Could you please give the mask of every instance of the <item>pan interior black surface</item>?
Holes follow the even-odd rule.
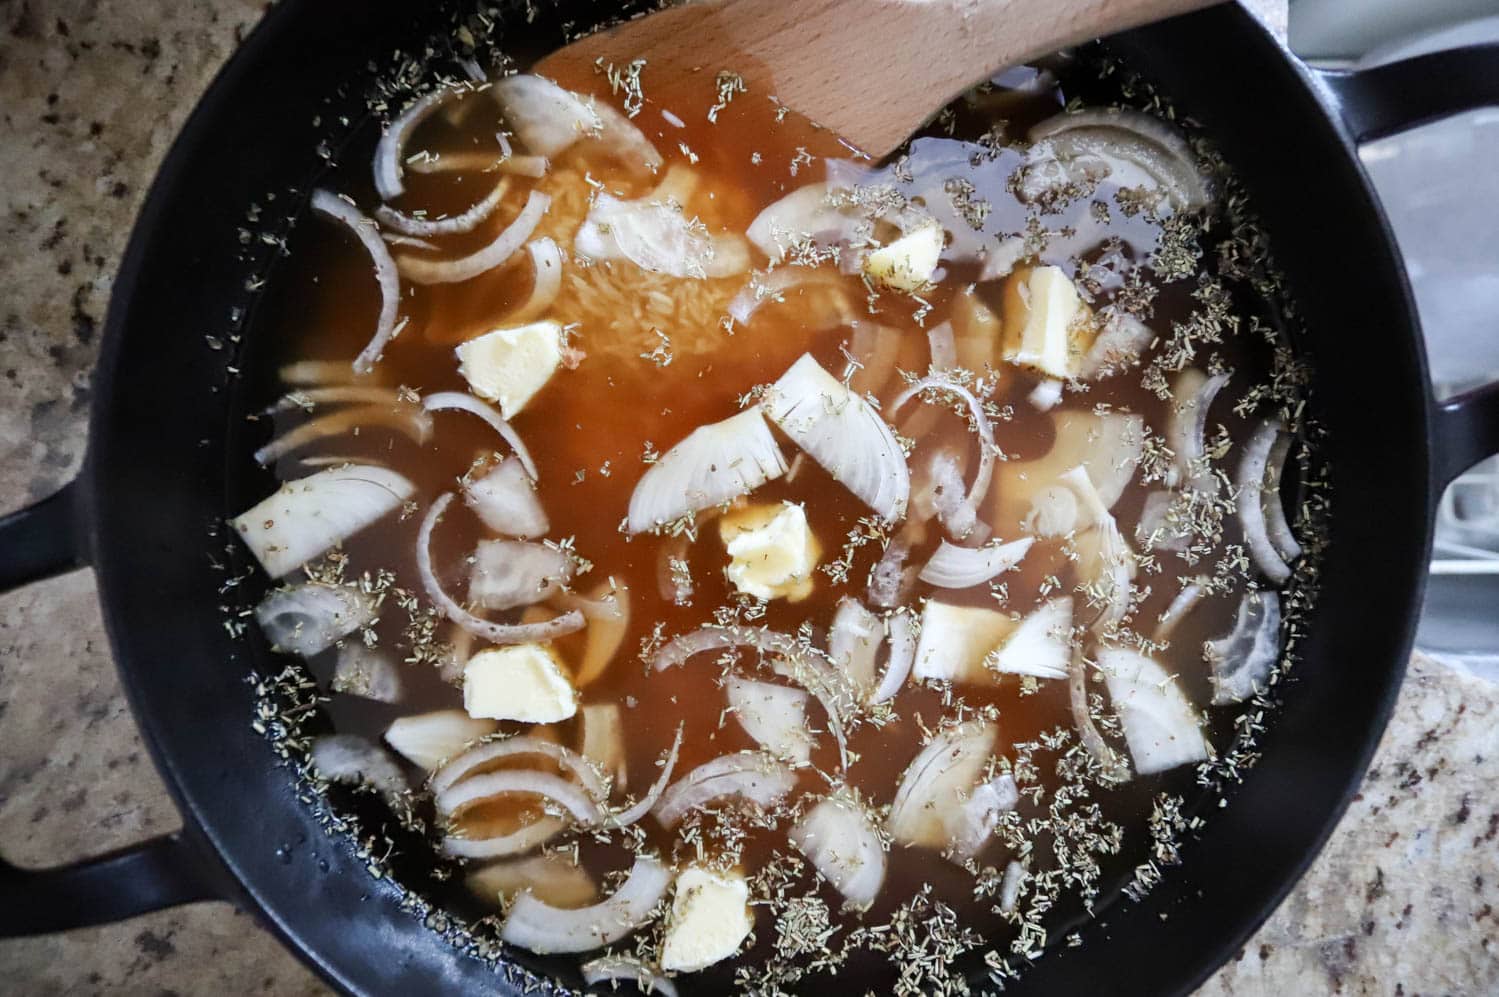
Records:
[[[327,118],[361,112],[372,53],[390,53],[446,23],[447,13],[389,5],[333,5],[287,5],[273,12],[191,120],[147,204],[119,282],[93,431],[88,502],[97,524],[93,538],[109,626],[146,737],[186,810],[281,934],[339,985],[361,992],[519,988],[520,978],[497,988],[493,969],[445,944],[397,889],[366,874],[368,856],[340,837],[330,837],[265,739],[251,729],[250,667],[276,671],[220,626],[224,578],[203,540],[258,482],[244,479],[243,434],[234,403],[239,381],[204,377],[223,365],[206,334],[226,346],[257,321],[243,281],[268,258],[229,268],[247,205],[305,185],[318,174]],[[1302,645],[1303,663],[1253,773],[1164,883],[1145,900],[1084,927],[1084,945],[1049,956],[1013,988],[1021,993],[1079,990],[1100,978],[1126,981],[1120,992],[1186,991],[1226,957],[1279,899],[1324,839],[1371,752],[1399,679],[1425,557],[1428,467],[1393,455],[1424,454],[1427,423],[1420,354],[1399,266],[1355,161],[1301,73],[1243,12],[1227,7],[1120,37],[1113,48],[1209,128],[1252,193],[1309,335],[1302,345],[1315,366],[1335,493],[1379,496],[1338,510],[1323,573],[1324,596]],[[524,29],[526,38],[553,31],[570,10]],[[511,29],[500,27],[500,46],[518,51]]]

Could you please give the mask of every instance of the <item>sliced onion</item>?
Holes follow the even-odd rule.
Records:
[[[710,803],[731,797],[751,802],[767,812],[785,799],[796,785],[796,775],[786,764],[760,752],[739,752],[719,757],[700,765],[666,790],[651,811],[664,828],[673,829],[689,811],[700,809]]]
[[[1214,690],[1213,703],[1217,705],[1240,702],[1268,689],[1270,675],[1280,654],[1281,609],[1278,595],[1271,591],[1251,591],[1244,594],[1238,608],[1234,626],[1228,634],[1204,643],[1204,656],[1211,665]]]
[[[383,425],[402,433],[420,445],[426,443],[432,431],[431,418],[417,406],[401,403],[395,406],[385,404],[357,406],[326,414],[305,422],[267,444],[255,452],[254,457],[262,465],[269,465],[296,450],[322,439],[339,435],[368,426]]]
[[[1144,420],[1140,415],[1117,411],[1079,411],[1070,409],[1052,413],[1053,442],[1050,450],[1041,458],[1027,461],[1004,461],[997,466],[993,517],[996,528],[1003,533],[1025,524],[1028,531],[1042,537],[1059,536],[1087,527],[1087,518],[1080,518],[1075,496],[1058,483],[1061,475],[1080,465],[1084,466],[1105,508],[1112,509],[1133,478],[1143,454],[1145,434]]]
[[[657,587],[661,598],[679,606],[690,606],[694,593],[694,585],[688,560],[691,542],[687,533],[683,532],[666,538],[657,551]],[[787,477],[789,483],[797,467],[794,460]],[[688,565],[688,570],[676,570],[673,564]],[[805,455],[798,454],[796,459],[802,459]]]
[[[397,662],[391,652],[384,648],[366,646],[362,641],[348,641],[339,647],[330,687],[335,692],[385,703],[397,703],[404,697],[404,687]]]
[[[550,906],[527,892],[520,894],[510,909],[501,932],[502,940],[539,954],[584,952],[614,943],[647,923],[672,882],[671,869],[651,855],[637,854],[629,876],[609,899],[587,907],[567,909]]]
[[[382,233],[382,237],[388,245],[412,248],[426,252],[437,252],[440,247],[435,243],[425,239],[393,233]]]
[[[890,403],[889,410],[892,415],[913,397],[924,391],[945,392],[956,396],[965,402],[974,421],[974,428],[979,438],[979,464],[965,502],[946,524],[950,532],[959,537],[966,536],[973,527],[979,504],[988,492],[991,481],[996,447],[991,424],[978,398],[965,387],[943,377],[925,377],[913,382]]]
[[[1281,490],[1285,464],[1292,440],[1291,436],[1282,430],[1278,432],[1268,457],[1264,482],[1262,504],[1269,539],[1282,559],[1288,564],[1301,557],[1303,551],[1291,528],[1285,511]]]
[[[884,883],[886,872],[885,846],[877,827],[867,810],[851,798],[835,795],[819,802],[789,830],[788,837],[827,881],[845,897],[844,909],[863,910],[871,906]]]
[[[898,328],[861,321],[854,325],[849,349],[858,367],[845,375],[851,390],[861,395],[879,396],[896,372],[903,332]]]
[[[463,485],[464,502],[490,530],[503,535],[522,538],[542,537],[549,531],[549,521],[536,493],[530,474],[518,457],[513,456],[506,459],[482,476]]]
[[[953,328],[950,322],[945,321],[928,330],[928,339],[930,354],[930,364],[933,372],[950,372],[958,367],[957,351]]]
[[[699,427],[674,446],[644,473],[631,496],[627,524],[632,535],[669,524],[688,514],[711,508],[745,494],[786,473],[787,464],[758,408],[751,408],[720,422]]]
[[[914,663],[917,646],[916,630],[909,610],[901,608],[886,618],[886,628],[890,651],[880,683],[870,698],[871,703],[886,702],[894,697],[904,685]]]
[[[656,779],[641,798],[629,807],[612,814],[609,819],[610,824],[617,827],[625,827],[636,823],[653,810],[670,783],[678,757],[683,737],[683,727],[679,724],[672,744],[661,765],[661,771]]]
[[[479,618],[465,610],[442,589],[431,564],[430,539],[436,523],[453,499],[453,493],[448,492],[436,499],[426,513],[418,534],[416,551],[418,571],[427,597],[452,621],[464,629],[495,644],[542,642],[582,629],[586,622],[578,611],[565,612],[547,621],[527,624],[501,624]]]
[[[748,239],[772,260],[780,260],[794,246],[810,241],[813,245],[824,248],[855,241],[855,232],[861,220],[834,204],[830,184],[818,182],[799,188],[762,210],[746,230]]]
[[[572,578],[573,562],[563,550],[543,544],[516,540],[479,540],[473,556],[469,580],[468,601],[486,609],[504,610],[543,602]]]
[[[601,983],[609,983],[613,988],[621,981],[632,982],[641,993],[658,994],[662,997],[678,997],[678,991],[672,982],[638,960],[617,956],[609,956],[595,959],[582,965],[581,972],[585,983],[591,986]]]
[[[1136,540],[1147,549],[1181,553],[1186,551],[1191,543],[1191,534],[1179,524],[1180,514],[1176,511],[1180,502],[1191,501],[1192,492],[1178,493],[1167,490],[1151,490],[1146,496],[1135,532]]]
[[[1046,601],[1026,616],[1006,638],[1003,643],[986,657],[984,666],[997,672],[1032,676],[1047,679],[1067,679],[1072,638],[1073,600],[1071,596],[1059,596]]]
[[[452,833],[443,838],[442,851],[455,858],[476,859],[501,858],[522,854],[546,843],[563,831],[568,826],[562,819],[550,816],[542,816],[511,832],[487,837],[461,837]]]
[[[594,197],[586,220],[576,233],[573,250],[583,257],[598,261],[627,260],[646,271],[682,278],[703,279],[733,276],[749,269],[749,255],[735,237],[709,235],[676,204],[647,199],[627,201],[602,192]]]
[[[916,578],[916,567],[909,564],[911,544],[904,536],[898,535],[889,540],[880,559],[871,569],[867,589],[868,600],[875,606],[886,609],[895,608],[903,603]]]
[[[506,319],[508,324],[518,325],[541,318],[554,303],[560,291],[563,267],[563,255],[556,242],[549,237],[542,237],[527,243],[526,248],[533,262],[533,280],[531,293],[526,301]]]
[[[274,650],[308,658],[324,651],[360,628],[368,626],[376,619],[377,611],[373,600],[354,587],[309,582],[270,592],[255,608],[255,618]]]
[[[1276,422],[1266,421],[1258,425],[1244,445],[1234,481],[1236,492],[1236,511],[1250,557],[1256,567],[1275,585],[1283,584],[1291,577],[1291,570],[1268,535],[1264,510],[1265,499],[1264,488],[1267,461],[1281,428]]]
[[[519,74],[497,81],[491,91],[500,103],[506,120],[524,146],[531,152],[554,158],[580,140],[595,141],[627,166],[643,166],[652,172],[662,164],[662,158],[655,148],[635,126],[606,103],[587,101],[541,77]]]
[[[628,776],[624,744],[621,706],[614,703],[595,703],[582,705],[579,716],[580,735],[578,753],[589,760],[598,770],[608,774],[612,778],[614,787],[625,789]]]
[[[753,273],[745,285],[728,303],[727,312],[738,325],[747,325],[761,306],[768,302],[785,300],[785,295],[790,291],[815,285],[821,285],[840,290],[842,286],[840,278],[824,268],[792,265],[777,267],[766,271]]]
[[[1011,913],[1017,908],[1021,890],[1027,878],[1025,867],[1017,861],[1012,861],[1007,864],[1002,879],[999,897],[999,906],[1001,913]]]
[[[1020,798],[1017,784],[1012,776],[1006,773],[976,787],[949,822],[950,839],[949,852],[958,859],[970,859],[977,855],[989,841],[1001,816],[1017,807]]]
[[[496,268],[508,261],[529,239],[550,205],[550,197],[543,192],[532,190],[519,214],[490,244],[468,256],[449,260],[435,260],[411,256],[402,256],[399,261],[400,274],[413,282],[423,285],[464,282]]]
[[[1095,630],[1106,632],[1122,620],[1129,611],[1133,581],[1137,568],[1135,556],[1095,487],[1085,466],[1079,466],[1061,477],[1061,481],[1078,496],[1080,508],[1092,522],[1092,527],[1079,541],[1079,572],[1100,587],[1096,595],[1103,603],[1098,616],[1090,625]]]
[[[1039,146],[1040,158],[1059,155],[1064,162],[1082,159],[1099,162],[1112,181],[1120,187],[1134,187],[1147,183],[1162,190],[1177,210],[1197,210],[1211,201],[1210,188],[1184,138],[1172,126],[1146,113],[1130,109],[1092,108],[1058,114],[1032,127],[1028,138]]]
[[[809,694],[802,690],[744,678],[731,674],[726,677],[725,688],[729,705],[740,725],[753,740],[771,754],[799,766],[809,764],[814,741],[807,725],[805,706]]]
[[[1114,707],[1119,716],[1135,769],[1141,776],[1208,759],[1210,748],[1201,730],[1201,718],[1172,676],[1156,661],[1128,649],[1104,647],[1098,651],[1099,665],[1104,674]]]
[[[1200,466],[1205,453],[1205,433],[1209,410],[1215,397],[1230,377],[1225,373],[1209,377],[1198,368],[1190,368],[1179,373],[1172,384],[1172,404],[1168,419],[1167,442],[1175,458],[1166,482],[1170,488],[1185,484],[1196,490],[1208,492],[1215,490],[1215,479]]]
[[[401,170],[405,145],[410,136],[429,116],[451,100],[461,99],[471,91],[447,88],[431,91],[412,102],[386,128],[377,145],[373,163],[374,185],[382,200],[394,200],[404,192]]]
[[[412,763],[428,771],[437,771],[449,758],[456,758],[472,743],[498,731],[498,722],[488,719],[474,719],[462,710],[448,709],[401,717],[391,722],[382,737],[389,746]]]
[[[942,539],[937,550],[922,569],[919,576],[921,580],[940,588],[961,589],[985,583],[1002,573],[1011,570],[1021,562],[1034,542],[1035,537],[1027,537],[1005,544],[990,544],[979,548],[960,547]]]
[[[1206,579],[1199,577],[1188,580],[1166,609],[1159,617],[1155,632],[1152,637],[1152,641],[1158,644],[1168,643],[1177,626],[1201,601],[1207,593]]]
[[[1090,381],[1103,379],[1133,367],[1156,339],[1155,333],[1140,320],[1126,312],[1116,309],[1110,310],[1102,322],[1100,331],[1082,362],[1078,374],[1079,380]]]
[[[282,396],[267,412],[310,411],[320,405],[355,404],[395,406],[409,404],[398,390],[383,386],[350,384],[338,384],[332,386],[295,390]]]
[[[561,907],[577,907],[593,903],[597,898],[597,887],[591,876],[569,856],[557,853],[543,853],[533,856],[490,864],[471,873],[466,877],[465,884],[471,892],[489,904],[499,906],[523,892],[530,893],[545,902]]]
[[[875,663],[885,633],[881,620],[854,598],[846,596],[839,600],[829,632],[828,647],[829,656],[842,670],[863,698],[869,696],[875,688]]]
[[[629,588],[622,585],[616,586],[612,579],[596,588],[587,600],[568,595],[561,599],[563,606],[582,612],[588,621],[585,647],[574,681],[576,688],[582,688],[601,677],[618,652],[628,631],[631,618]]]
[[[394,471],[372,465],[354,464],[324,470],[284,484],[272,495],[230,522],[271,578],[279,578],[332,549],[402,505],[416,490],[410,481]]]
[[[1027,397],[1029,404],[1039,411],[1045,412],[1055,408],[1062,400],[1064,384],[1061,380],[1054,378],[1042,379]]]
[[[397,762],[385,751],[361,736],[349,734],[322,735],[313,739],[310,754],[311,766],[326,781],[359,785],[368,785],[389,798],[404,792],[409,788]]]
[[[463,411],[481,418],[495,430],[511,448],[533,481],[538,480],[537,468],[520,436],[501,415],[491,405],[464,392],[454,391],[443,391],[426,396],[423,402],[424,409],[429,412],[452,410]]]
[[[808,354],[803,354],[772,387],[761,404],[768,416],[824,469],[889,523],[904,517],[910,490],[909,472],[903,453],[891,430],[871,405],[836,380]]]
[[[908,766],[903,774],[887,820],[887,827],[896,841],[906,844],[940,848],[948,845],[951,838],[947,817],[966,800],[992,757],[999,732],[996,724],[973,719],[937,733]]]
[[[398,269],[374,222],[359,212],[352,204],[331,192],[319,189],[314,191],[311,198],[311,206],[314,211],[340,222],[355,235],[371,258],[381,294],[381,308],[373,336],[353,362],[353,369],[356,374],[368,373],[381,357],[385,348],[398,332],[397,317],[400,295]]]
[[[603,810],[598,801],[574,784],[550,773],[526,770],[497,770],[470,777],[436,796],[434,802],[439,815],[452,815],[473,804],[512,794],[524,794],[540,796],[563,807],[581,824],[589,825],[602,820]]]
[[[412,237],[427,238],[471,232],[489,218],[499,206],[509,188],[509,177],[502,177],[490,193],[459,214],[437,219],[403,213],[386,205],[379,206],[375,212],[375,218],[381,225]]]
[[[466,778],[493,763],[518,756],[536,755],[549,759],[574,777],[596,803],[607,798],[608,789],[598,772],[585,757],[561,745],[533,736],[519,735],[477,744],[453,757],[433,774],[428,787],[435,796],[440,796]]]
[[[360,382],[368,383],[376,379],[371,373],[354,371],[346,361],[315,360],[301,360],[282,366],[277,373],[281,383],[295,387],[307,387],[321,385],[350,385]]]
[[[424,174],[458,172],[488,172],[492,171],[531,178],[539,178],[545,175],[549,164],[545,156],[533,155],[507,155],[502,148],[497,153],[473,151],[441,153],[423,152],[406,160],[405,168],[411,172]]]
[[[1122,783],[1130,778],[1129,767],[1105,740],[1093,720],[1086,684],[1088,665],[1080,645],[1073,648],[1069,670],[1069,700],[1073,720],[1082,744],[1098,765],[1100,773],[1105,783]]]

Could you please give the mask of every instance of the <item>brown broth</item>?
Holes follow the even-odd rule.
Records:
[[[643,280],[631,263],[617,263],[598,281],[665,289],[659,310],[578,325],[570,342],[586,356],[574,370],[561,369],[514,421],[539,467],[539,495],[553,528],[595,566],[575,584],[583,592],[610,578],[630,589],[630,631],[605,676],[582,690],[582,701],[623,704],[629,796],[643,792],[680,723],[686,732],[677,774],[720,754],[756,746],[725,710],[721,667],[710,654],[666,672],[650,673],[636,651],[655,634],[670,637],[711,622],[713,609],[735,603],[715,525],[706,522],[689,551],[695,591],[690,605],[678,606],[659,592],[658,569],[668,537],[625,535],[620,526],[649,449],[663,452],[696,427],[734,415],[747,391],[775,380],[804,351],[840,375],[852,334],[849,325],[823,327],[816,286],[763,306],[749,325],[727,333],[718,322],[744,277],[709,281]],[[676,128],[648,98],[635,122],[671,163],[693,167],[704,181],[688,209],[715,231],[742,232],[764,206],[825,174],[825,158],[848,158],[839,142],[755,94],[740,95],[709,125],[703,108],[672,108],[686,124]],[[499,326],[530,290],[530,263],[522,252],[507,265],[464,284],[406,287],[401,311],[410,321],[377,369],[375,380],[417,391],[466,390],[451,345]],[[964,177],[990,206],[976,240],[1023,232],[1034,213],[1006,188],[1021,152],[1001,143],[990,156],[975,156],[972,142],[1002,116],[1009,136],[1061,109],[1062,86],[998,90],[943,119],[911,148],[909,167],[919,177]],[[350,358],[364,345],[377,307],[367,261],[340,233],[318,254],[315,277],[289,291],[298,306],[279,359]],[[322,454],[383,461],[417,482],[419,509],[455,485],[474,460],[506,448],[483,423],[465,413],[437,413],[432,441],[421,448],[380,428],[325,441],[282,462],[276,472],[287,480],[307,473],[300,458]],[[855,729],[848,781],[875,805],[889,804],[906,764],[949,707],[944,691],[908,683],[895,702],[898,722]],[[876,924],[925,885],[996,946],[1016,930],[974,895],[972,876],[932,851],[896,845],[880,900],[862,921]],[[996,685],[955,690],[968,707],[998,710],[1002,754],[1071,723],[1066,682],[1005,677]],[[785,477],[756,490],[752,502],[802,502],[827,564],[870,511],[809,459],[790,482]],[[1191,768],[1091,792],[1125,833],[1120,855],[1100,855],[1104,896],[1148,853],[1145,819],[1158,792],[1191,793]],[[903,295],[881,294],[873,321],[902,330],[901,370],[925,373],[928,330],[950,316],[956,291],[979,277],[977,265],[952,265],[923,310]],[[327,706],[336,728],[377,738],[394,716],[461,705],[461,693],[425,665],[408,665],[408,697],[396,707],[336,694]],[[555,194],[554,209],[539,230],[566,248],[586,206],[575,180],[585,172],[625,198],[641,196],[653,185],[571,151],[537,185]],[[1011,414],[994,425],[998,444],[1013,460],[1043,456],[1052,444],[1051,418],[1025,401],[1039,378],[996,360],[995,406]],[[1161,659],[1198,705],[1212,697],[1200,642],[1230,629],[1238,595],[1212,595],[1184,622]],[[860,546],[843,585],[820,571],[806,601],[773,600],[756,623],[791,633],[808,620],[821,640],[840,596],[861,596],[880,544]],[[347,574],[389,568],[400,586],[420,592],[412,555],[419,512],[379,523],[347,543]],[[1060,409],[1088,411],[1100,403],[1138,414],[1159,435],[1170,404],[1142,386],[1138,370],[1066,394]],[[408,173],[402,208],[455,213],[492,189],[493,175]],[[1071,570],[1058,542],[1040,542],[1007,582],[1006,611],[1025,613],[1041,599],[1049,574],[1071,589]],[[450,152],[486,147],[500,123],[492,103],[477,99],[458,123],[435,117],[409,145]],[[486,531],[457,503],[438,529],[433,556],[448,591],[461,596],[468,571],[462,560]],[[912,403],[895,423],[905,433],[924,428],[912,462],[930,447],[953,446],[975,459],[974,435],[944,406]],[[1247,335],[1212,345],[1218,361],[1234,369],[1233,396],[1268,375],[1269,347]],[[1136,579],[1150,590],[1134,616],[1146,632],[1195,568],[1163,556],[1160,572]],[[1115,210],[1108,223],[1126,257],[1145,261],[1161,232],[1156,220]],[[1193,279],[1158,281],[1151,326],[1166,331],[1196,308]],[[516,177],[497,215],[471,235],[445,239],[443,254],[463,255],[488,242],[517,212],[530,182]],[[754,831],[741,862],[751,872],[788,847],[781,829]],[[996,606],[988,586],[954,593],[919,583],[913,597]],[[1136,479],[1113,510],[1126,537],[1133,537],[1145,490]],[[569,258],[557,311],[565,322],[584,313],[574,299],[582,270]],[[377,627],[382,643],[402,649],[405,615],[391,606]],[[1232,709],[1211,708],[1210,734],[1221,749],[1231,734]],[[1213,420],[1241,440],[1251,424],[1219,402]],[[757,949],[735,961],[750,963],[770,953],[775,931],[762,912]],[[832,774],[838,760],[830,737],[819,736],[813,767]],[[866,286],[856,277],[842,277],[843,289],[865,322]],[[996,840],[979,855],[978,866],[1002,869],[1012,855]],[[593,849],[585,860],[597,871],[621,867],[618,850]],[[646,819],[647,839],[670,855],[675,837]],[[643,357],[658,345],[654,324],[672,341],[670,363]],[[861,918],[837,913],[837,894],[823,886],[835,922],[849,931]],[[827,783],[813,770],[801,771],[800,792],[824,792]],[[563,660],[577,664],[582,635],[556,642]],[[564,81],[613,101],[601,78]],[[937,545],[935,523],[913,555],[919,564]],[[1269,304],[1242,295],[1235,307],[1268,315]],[[1060,924],[1079,912],[1076,898],[1047,917]],[[561,743],[576,744],[576,719],[556,726]],[[1045,835],[1036,843],[1038,869],[1053,861]],[[877,974],[878,963],[861,954],[849,970]],[[994,285],[976,291],[996,311],[1003,305]],[[993,523],[996,537],[1017,539],[1020,525]],[[295,411],[275,420],[278,434],[307,416]],[[1050,763],[1037,765],[1046,792],[1056,787]],[[1020,811],[1027,820],[1047,806],[1026,797]],[[1079,259],[1046,257],[1076,276]],[[886,404],[901,385],[895,377],[880,394]],[[1230,516],[1222,543],[1240,543]],[[739,672],[755,674],[753,659],[741,654]],[[726,982],[730,968],[716,967],[711,978]],[[780,436],[788,460],[799,451]]]

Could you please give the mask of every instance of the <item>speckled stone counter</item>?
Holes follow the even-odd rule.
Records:
[[[0,0],[0,392],[0,511],[46,496],[75,473],[82,455],[91,368],[114,267],[155,166],[201,90],[263,8],[247,0],[173,3],[117,0]],[[1418,659],[1364,790],[1309,876],[1251,943],[1203,989],[1203,994],[1493,994],[1499,988],[1499,689]],[[50,864],[115,848],[178,826],[178,818],[138,738],[108,654],[90,575],[86,571],[0,597],[0,852],[23,865]],[[19,994],[324,994],[319,981],[248,918],[221,904],[202,904],[67,934],[0,943],[0,991]],[[1283,7],[1271,2],[1268,20],[1283,29]]]

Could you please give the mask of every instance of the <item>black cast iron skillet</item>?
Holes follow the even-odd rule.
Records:
[[[143,208],[115,283],[95,389],[86,469],[54,497],[0,520],[0,590],[87,564],[94,568],[115,657],[143,736],[183,812],[185,831],[75,865],[31,871],[0,863],[0,931],[7,935],[52,932],[197,900],[220,899],[250,910],[331,982],[352,993],[519,993],[518,981],[454,950],[397,905],[397,891],[367,874],[348,841],[327,835],[294,795],[293,778],[251,726],[247,668],[273,668],[224,632],[204,536],[209,525],[240,510],[229,491],[247,457],[234,443],[232,393],[203,335],[224,328],[229,303],[244,298],[242,268],[231,265],[245,206],[267,192],[305,185],[318,173],[316,116],[328,113],[327,95],[359,89],[372,61],[424,37],[438,15],[427,5],[366,0],[286,1],[270,12],[217,77],[170,152]],[[1308,332],[1299,346],[1313,363],[1336,504],[1320,597],[1286,706],[1263,741],[1263,758],[1231,802],[1185,850],[1184,861],[1143,903],[1109,910],[1083,930],[1084,945],[1051,953],[1013,989],[1020,994],[1094,992],[1164,994],[1189,992],[1240,947],[1315,857],[1362,777],[1400,686],[1421,597],[1435,500],[1451,477],[1499,448],[1499,391],[1492,387],[1440,405],[1432,397],[1414,304],[1391,234],[1356,157],[1356,142],[1499,99],[1499,46],[1460,50],[1353,74],[1318,73],[1303,67],[1236,6],[1224,6],[1116,37],[1110,47],[1205,124],[1250,191]],[[504,48],[536,48],[545,24],[498,28]],[[550,17],[590,23],[600,12],[581,3]]]

